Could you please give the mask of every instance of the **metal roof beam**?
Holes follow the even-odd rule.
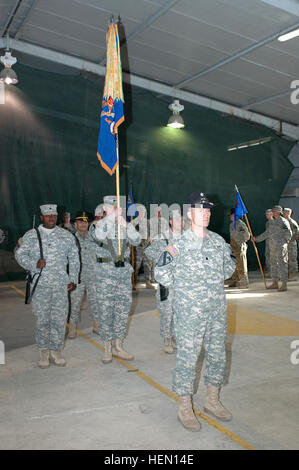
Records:
[[[174,96],[180,100],[228,114],[257,123],[278,131],[282,128],[282,133],[299,141],[299,127],[294,125],[279,121],[278,119],[272,118],[253,112],[193,93],[181,90],[176,90],[173,86],[164,85],[158,82],[130,74],[123,73],[123,80],[131,85],[145,89],[151,92],[169,96],[172,100]],[[19,51],[29,55],[65,65],[77,69],[91,72],[100,76],[105,76],[106,68],[98,64],[80,59],[79,58],[56,52],[45,48],[21,41],[10,39],[11,47],[14,51]],[[6,47],[6,40],[0,37],[0,49]]]
[[[297,16],[299,17],[299,5],[297,1],[295,0],[260,0],[261,2],[277,8],[284,11]]]
[[[125,41],[120,42],[120,47],[132,39],[138,34],[143,31],[169,10],[176,4],[177,4],[179,0],[167,0],[155,13],[150,16],[134,30],[125,38]],[[103,56],[99,62],[100,64],[104,64],[106,60],[106,56],[107,55]]]
[[[8,17],[3,26],[0,32],[0,36],[2,37],[7,35],[9,33],[9,29],[12,23],[17,12],[20,7],[23,0],[16,0],[14,3],[13,7],[12,7]]]
[[[246,48],[227,58],[222,60],[211,66],[204,69],[200,72],[176,84],[175,87],[179,89],[183,87],[187,84],[201,77],[202,76],[207,74],[226,64],[231,62],[260,47],[265,45],[270,42],[279,37],[280,35],[285,34],[295,29],[299,28],[299,21],[297,23],[269,36],[266,38]]]

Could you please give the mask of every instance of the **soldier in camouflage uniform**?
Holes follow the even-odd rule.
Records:
[[[164,347],[163,349],[165,353],[172,354],[176,346],[173,319],[173,296],[174,292],[172,287],[166,288],[160,284],[159,285],[156,294],[157,308],[160,313],[160,334],[164,341]],[[157,235],[149,246],[145,249],[145,255],[156,264],[160,256],[165,250],[170,242],[172,242],[181,236],[183,225],[183,219],[179,211],[170,212],[169,221],[171,228],[160,235]]]
[[[289,222],[292,232],[292,236],[288,244],[288,268],[289,272],[288,276],[290,281],[297,280],[298,272],[298,262],[297,257],[298,253],[297,246],[297,241],[299,237],[299,228],[297,222],[291,217],[292,213],[292,209],[288,208],[284,208],[283,213],[283,217]]]
[[[271,275],[273,282],[267,289],[277,289],[281,292],[287,290],[288,272],[288,244],[292,236],[292,232],[288,221],[282,217],[282,207],[277,205],[272,208],[273,220],[269,220],[269,225],[265,232],[256,237],[252,237],[255,242],[260,242],[269,239],[271,271]],[[278,284],[279,279],[282,283],[279,288]]]
[[[49,359],[59,366],[65,366],[66,362],[60,353],[63,348],[68,309],[68,292],[74,289],[77,283],[80,264],[77,246],[73,235],[66,230],[56,226],[57,216],[57,206],[52,204],[41,206],[41,217],[42,223],[38,228],[41,236],[43,255],[41,259],[39,242],[35,228],[26,232],[19,247],[16,251],[15,256],[18,263],[25,269],[31,272],[35,282],[38,275],[41,271],[39,280],[32,299],[32,308],[36,322],[36,340],[40,355],[39,367],[44,368],[49,367]],[[69,265],[69,273],[66,272]]]
[[[236,262],[230,247],[221,236],[207,229],[210,218],[210,208],[214,205],[209,202],[204,193],[191,193],[187,201],[191,206],[187,214],[191,221],[191,229],[185,231],[180,238],[167,248],[161,256],[155,268],[155,279],[166,287],[172,287],[174,291],[173,305],[174,309],[174,323],[177,346],[176,364],[173,373],[173,390],[179,397],[179,408],[178,417],[185,428],[194,431],[200,430],[200,425],[193,412],[191,398],[193,393],[197,362],[201,349],[203,340],[205,345],[207,397],[204,410],[223,420],[231,420],[231,413],[225,409],[219,400],[220,387],[225,384],[226,359],[225,346],[227,330],[226,305],[224,286],[224,280],[229,278],[234,271]]]
[[[270,268],[270,256],[269,239],[267,238],[265,242],[265,277],[271,277]],[[266,219],[267,219],[266,224],[266,231],[269,226],[269,221],[273,220],[273,216],[272,209],[267,209],[265,213]]]
[[[127,360],[132,360],[133,356],[124,350],[122,344],[123,340],[126,335],[127,321],[132,301],[132,275],[133,269],[129,262],[130,250],[129,243],[136,247],[141,242],[141,236],[134,228],[131,224],[127,224],[125,220],[120,214],[120,210],[116,206],[116,196],[106,196],[104,199],[104,209],[107,215],[101,220],[96,223],[94,234],[101,246],[103,254],[99,256],[96,270],[97,286],[97,297],[100,308],[100,338],[104,343],[104,354],[102,358],[102,363],[107,363],[112,361],[112,355]],[[118,256],[118,224],[120,227],[121,257]]]
[[[76,229],[74,236],[76,237],[80,258],[81,266],[80,271],[79,282],[76,289],[70,293],[70,297],[71,313],[69,323],[70,323],[68,335],[68,339],[75,339],[77,332],[77,324],[79,320],[80,310],[84,294],[86,293],[90,309],[90,315],[93,321],[93,332],[99,335],[99,318],[98,305],[96,295],[96,281],[95,276],[97,260],[97,245],[94,240],[88,232],[89,226],[89,217],[86,211],[76,213],[74,224]]]
[[[231,282],[229,283],[229,287],[248,288],[249,283],[248,280],[247,257],[247,242],[250,238],[250,234],[248,229],[245,223],[240,219],[236,221],[236,226],[234,223],[234,216],[235,210],[233,207],[230,212],[230,217],[231,223],[229,228],[230,230],[230,245],[232,249],[237,260],[236,268],[233,274]]]
[[[134,252],[134,277],[135,283],[137,283],[139,271],[142,263],[143,263],[144,273],[147,287],[151,288],[153,287],[150,282],[151,280],[152,263],[149,261],[145,255],[145,250],[149,243],[148,236],[148,221],[146,217],[146,211],[145,207],[141,205],[137,205],[136,208],[138,212],[138,216],[134,219],[133,219],[131,223],[134,227],[141,235],[141,241],[139,245],[135,247]]]

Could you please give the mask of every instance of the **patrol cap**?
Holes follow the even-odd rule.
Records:
[[[192,208],[193,207],[197,207],[210,208],[214,207],[215,204],[210,202],[206,196],[203,192],[194,192],[190,193],[187,199],[187,204],[190,204]]]
[[[283,211],[282,207],[279,205],[275,205],[272,209],[272,211],[277,212],[278,212],[282,213]]]
[[[117,198],[114,194],[113,196],[105,196],[103,199],[104,206],[105,205],[109,205],[115,207],[117,206]]]
[[[272,213],[272,209],[268,209],[264,212],[267,214]]]
[[[79,221],[88,222],[90,219],[89,214],[85,211],[79,211],[78,213],[77,211],[74,221]]]
[[[283,211],[285,213],[291,213],[292,211],[292,209],[290,208],[284,208]]]
[[[58,215],[57,209],[57,205],[53,204],[45,204],[47,205],[42,205],[40,206],[41,214],[44,215]]]

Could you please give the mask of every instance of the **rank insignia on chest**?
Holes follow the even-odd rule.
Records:
[[[167,250],[171,255],[173,257],[177,256],[179,252],[178,251],[174,246],[169,246],[167,249]]]

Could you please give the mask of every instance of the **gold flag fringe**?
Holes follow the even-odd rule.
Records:
[[[106,37],[107,47],[106,75],[105,80],[105,85],[104,89],[103,98],[107,100],[111,97],[114,101],[119,99],[124,102],[123,90],[122,85],[122,74],[120,53],[120,49],[118,31],[117,24],[113,23],[109,25]]]

